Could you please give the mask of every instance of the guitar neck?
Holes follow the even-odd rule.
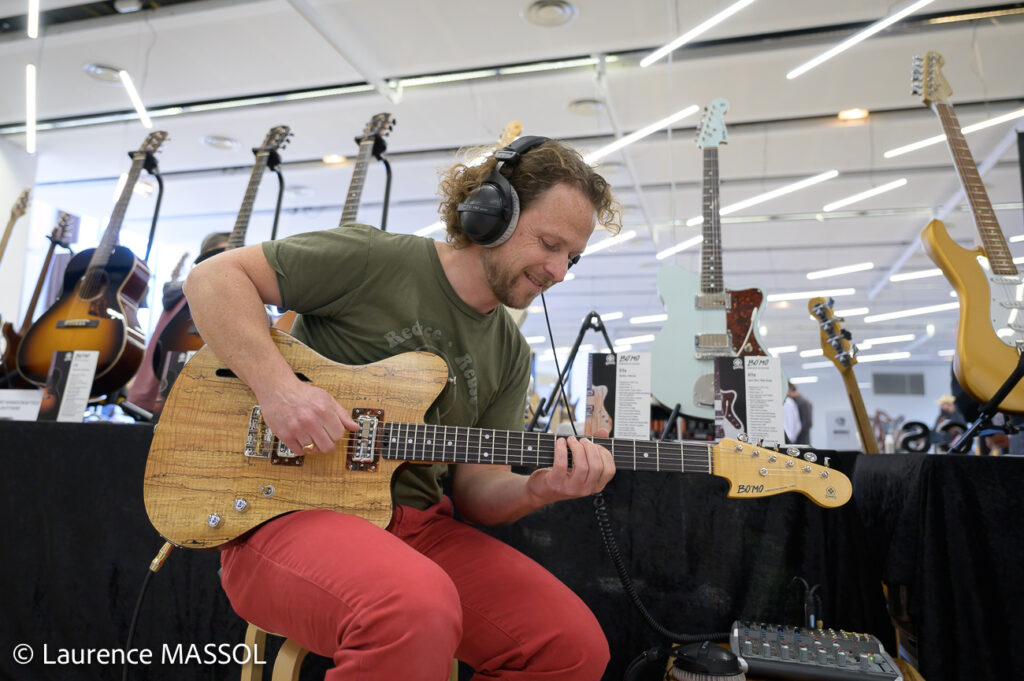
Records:
[[[3,235],[2,239],[0,239],[0,263],[2,261],[15,224],[19,216],[12,213]]]
[[[358,210],[361,199],[369,158],[372,152],[375,141],[374,137],[370,136],[361,140],[359,144],[359,150],[339,226],[353,222],[357,219]]]
[[[553,465],[556,436],[546,433],[520,432],[425,424],[390,423],[385,426],[388,430],[383,439],[383,458],[430,463],[478,463],[538,467]],[[690,472],[712,474],[714,442],[666,442],[600,438],[592,438],[593,442],[610,450],[617,469],[644,471]]]
[[[981,241],[994,273],[1002,275],[1017,275],[1017,269],[1012,260],[1009,248],[998,222],[981,178],[963,135],[953,105],[947,102],[936,102],[931,106],[941,121],[950,151],[962,185],[972,210]]]
[[[702,293],[721,293],[723,289],[721,238],[719,206],[719,179],[718,146],[703,148],[703,196],[702,205],[703,209],[701,283]]]
[[[146,152],[139,151],[132,154],[132,163],[127,175],[124,187],[112,213],[108,226],[99,244],[93,254],[88,267],[89,271],[105,268],[119,241],[119,234],[127,209],[130,200],[146,159]]]
[[[840,372],[846,389],[857,427],[865,453],[870,454],[876,454],[880,451],[871,422],[868,416],[858,384],[852,368],[848,368]]]
[[[54,252],[57,244],[55,240],[51,242],[46,255],[22,324],[19,330],[19,334],[23,337],[28,332],[34,317],[34,312],[40,298],[41,292],[46,276],[49,271]]]
[[[247,229],[251,219],[252,211],[261,179],[269,159],[269,152],[261,151],[256,154],[256,159],[236,221],[228,240],[227,250],[244,247]]]

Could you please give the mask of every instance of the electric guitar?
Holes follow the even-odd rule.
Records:
[[[871,421],[867,413],[853,369],[856,362],[857,347],[851,343],[852,334],[841,326],[843,319],[834,316],[833,300],[819,297],[808,300],[808,308],[812,316],[818,321],[820,328],[821,346],[824,356],[833,362],[839,371],[844,383],[864,452],[868,454],[876,454],[880,451]]]
[[[980,404],[990,400],[1017,366],[1018,356],[1017,344],[1024,341],[1024,281],[1015,264],[949,99],[952,92],[940,69],[945,62],[939,53],[929,52],[923,60],[915,59],[913,78],[915,92],[933,109],[940,119],[954,163],[972,211],[982,246],[970,250],[962,248],[952,239],[941,221],[933,220],[922,230],[921,239],[925,251],[941,270],[958,294],[960,313],[953,367],[958,380],[968,394]],[[999,406],[1000,411],[1024,414],[1024,383],[1018,383]]]
[[[339,226],[356,221],[370,156],[378,156],[385,151],[386,145],[384,139],[394,127],[395,120],[391,114],[385,112],[374,115],[365,127],[362,137],[357,139],[359,148]],[[274,323],[273,327],[289,333],[297,315],[294,311],[288,310]]]
[[[140,148],[131,154],[132,160],[125,184],[100,243],[97,247],[80,252],[67,264],[61,296],[28,330],[19,348],[17,362],[19,373],[33,385],[44,386],[53,353],[60,350],[96,350],[99,356],[90,396],[95,397],[111,393],[127,384],[141,364],[145,347],[145,337],[137,319],[137,307],[145,294],[150,276],[149,267],[126,247],[118,245],[119,234],[128,204],[148,154],[155,153],[167,138],[167,132],[157,131],[149,134]]]
[[[0,262],[2,262],[5,252],[15,224],[26,212],[31,193],[31,189],[26,188],[21,193],[11,209],[10,217],[2,237],[0,237]]]
[[[697,144],[703,151],[703,235],[700,276],[676,266],[665,266],[658,272],[658,289],[665,303],[668,318],[652,344],[652,394],[666,406],[680,405],[681,412],[691,417],[711,420],[715,419],[714,358],[766,354],[755,330],[765,297],[760,289],[728,290],[723,285],[719,193],[718,146],[727,143],[727,134],[723,118],[729,103],[720,97],[712,102],[698,127]]]
[[[260,182],[272,153],[285,147],[291,135],[290,128],[286,126],[276,126],[269,131],[260,147],[255,150],[255,161],[241,206],[225,250],[237,248],[245,245],[245,240]],[[195,327],[187,302],[164,327],[158,339],[152,357],[154,375],[158,377],[163,376],[163,369],[169,353],[197,351],[204,343]]]
[[[49,273],[54,251],[58,245],[67,249],[73,216],[60,211],[56,225],[48,238],[50,243],[23,321],[19,330],[15,331],[13,324],[5,321],[0,330],[6,342],[6,347],[0,362],[0,366],[11,387],[31,387],[30,383],[21,378],[16,369],[18,350],[24,336],[30,328],[46,277]]]
[[[332,451],[298,456],[278,441],[264,423],[256,400],[250,389],[205,346],[184,367],[170,393],[148,455],[144,479],[144,503],[151,522],[162,537],[183,548],[213,548],[230,541],[274,517],[298,509],[327,509],[354,514],[384,528],[392,518],[391,477],[402,463],[484,463],[541,467],[553,464],[555,435],[423,424],[422,416],[447,384],[448,367],[441,357],[427,352],[406,352],[366,366],[347,366],[330,361],[281,331],[270,329],[272,339],[298,376],[324,389],[349,410],[361,429],[344,437]],[[837,471],[813,462],[817,455],[805,453],[803,458],[734,439],[715,443],[638,441],[596,437],[595,442],[610,449],[618,469],[711,474],[730,480],[729,497],[752,498],[797,491],[825,508],[839,507],[851,498],[850,480]]]

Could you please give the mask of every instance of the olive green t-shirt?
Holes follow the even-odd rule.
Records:
[[[308,233],[263,243],[263,252],[276,274],[284,308],[300,313],[290,333],[329,359],[346,364],[368,364],[406,351],[427,351],[442,357],[447,363],[450,379],[446,390],[425,416],[426,423],[521,431],[529,376],[529,349],[516,325],[502,306],[487,314],[474,310],[455,293],[443,269],[432,239],[388,233],[366,225],[351,224],[328,230]],[[423,509],[441,500],[440,477],[447,471],[447,465],[416,465],[403,468],[393,488],[393,502]]]

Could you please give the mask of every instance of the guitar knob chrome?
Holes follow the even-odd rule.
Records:
[[[249,503],[245,498],[240,497],[235,499],[234,504],[234,510],[240,513],[244,513],[248,509]]]
[[[212,528],[216,528],[221,524],[222,520],[221,516],[216,513],[211,513],[208,517],[207,522],[208,526]]]
[[[742,442],[748,442],[748,437],[746,433],[741,432],[736,435],[736,439]]]
[[[261,485],[259,488],[260,493],[266,498],[270,498],[274,496],[276,490],[273,485]]]
[[[788,447],[786,452],[789,456],[798,457],[800,456],[800,450],[795,447]]]
[[[809,451],[804,453],[804,459],[812,463],[816,462],[817,458],[816,454]]]

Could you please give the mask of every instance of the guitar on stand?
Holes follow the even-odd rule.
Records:
[[[148,266],[127,248],[119,245],[119,234],[131,196],[143,167],[168,137],[165,131],[157,131],[149,134],[140,149],[131,153],[132,162],[125,184],[100,243],[97,247],[80,252],[69,263],[64,275],[63,290],[57,301],[27,331],[19,349],[17,361],[18,371],[25,380],[40,387],[45,384],[54,351],[91,350],[98,351],[99,357],[89,397],[97,397],[115,392],[129,382],[141,364],[145,347],[145,337],[137,319],[137,309],[146,291],[150,275]]]
[[[15,224],[26,213],[31,192],[28,188],[23,190],[11,209],[10,217],[3,235],[0,239],[0,263],[1,265]],[[13,370],[14,364],[8,361],[8,357],[14,357],[17,349],[15,345],[13,350],[9,339],[8,330],[13,334],[13,325],[8,322],[2,322],[2,316],[0,320],[3,325],[3,336],[8,339],[4,348],[3,359],[0,363],[0,386],[8,382],[8,373]]]
[[[394,127],[394,117],[388,113],[380,113],[373,116],[364,129],[363,136],[357,139],[359,148],[339,226],[356,222],[370,157],[374,156],[378,158],[386,151],[386,137]],[[290,331],[297,315],[294,311],[288,310],[272,326],[286,332]]]
[[[19,329],[15,331],[13,324],[5,321],[0,330],[7,343],[0,364],[4,380],[0,384],[6,384],[10,387],[28,388],[32,385],[21,378],[16,369],[18,350],[23,338],[31,325],[43,286],[49,273],[53,255],[57,246],[68,248],[72,224],[77,222],[77,218],[60,211],[56,225],[48,237],[50,243],[23,321]]]
[[[819,323],[822,350],[825,356],[835,364],[844,382],[863,450],[866,454],[878,454],[880,450],[871,421],[867,413],[853,369],[856,362],[857,347],[851,343],[852,334],[840,324],[844,319],[834,316],[833,300],[819,297],[808,300],[808,308],[811,314]]]
[[[698,127],[697,144],[703,151],[703,240],[701,248],[701,270],[699,276],[676,266],[665,266],[658,272],[658,289],[665,303],[668,319],[652,344],[652,395],[667,406],[678,405],[681,413],[694,418],[715,420],[715,358],[767,354],[757,336],[756,329],[764,298],[761,289],[728,290],[723,285],[719,189],[718,147],[728,141],[723,118],[729,103],[720,97],[711,103]]]
[[[273,156],[286,145],[291,135],[290,128],[286,126],[276,126],[269,131],[260,147],[254,149],[255,161],[241,206],[225,250],[231,250],[245,245],[245,239],[258,189],[264,172]],[[184,353],[197,351],[204,344],[193,322],[189,306],[185,303],[165,326],[156,341],[155,349],[152,355],[153,371],[158,380],[164,376],[167,360],[175,353]]]
[[[952,239],[941,221],[933,220],[922,231],[921,238],[924,249],[959,295],[960,313],[953,367],[957,379],[966,392],[979,403],[995,402],[984,410],[1024,414],[1024,384],[1018,381],[1024,373],[1024,363],[1020,351],[1024,342],[1024,281],[1015,264],[949,99],[952,91],[941,71],[944,60],[937,52],[929,52],[923,60],[916,57],[913,74],[914,90],[939,117],[959,177],[972,212],[982,246],[969,250],[962,248]]]

